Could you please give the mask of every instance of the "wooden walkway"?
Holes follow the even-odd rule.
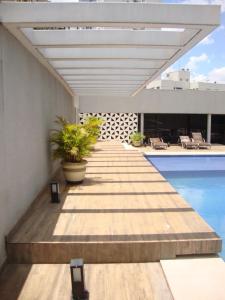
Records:
[[[89,300],[173,300],[172,296],[163,273],[160,263],[146,263],[144,264],[111,264],[85,265],[85,281],[86,287],[90,294]],[[28,264],[24,265],[9,265],[0,276],[0,300],[67,300],[71,299],[71,282],[69,265],[63,264],[51,264],[31,265]]]
[[[89,159],[86,179],[81,185],[68,187],[62,196],[62,204],[49,204],[49,194],[45,193],[30,209],[21,223],[8,238],[8,257],[10,262],[17,263],[67,263],[71,257],[83,257],[86,263],[142,262],[157,261],[166,258],[174,258],[178,255],[204,254],[217,253],[221,250],[221,240],[213,230],[206,223],[186,202],[146,159],[137,150],[125,150],[121,144],[114,142],[103,142],[96,145],[96,150]]]
[[[169,260],[163,260],[159,262],[126,264],[89,264],[84,266],[85,276],[85,285],[90,294],[89,300],[224,300],[224,289],[225,267],[224,261],[220,258],[212,257],[199,257]],[[16,265],[8,265],[0,275],[0,300],[66,300],[71,299],[71,290],[70,269],[68,264],[20,264]]]

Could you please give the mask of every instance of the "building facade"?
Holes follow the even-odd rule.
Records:
[[[190,105],[191,101],[190,97],[192,97],[196,102],[192,104],[192,113],[187,114],[185,108],[185,104],[178,114],[172,113],[166,113],[151,114],[147,113],[142,115],[143,121],[143,131],[147,137],[154,136],[160,136],[166,141],[172,143],[177,143],[180,135],[190,135],[192,131],[201,131],[204,137],[213,143],[225,143],[225,125],[224,110],[221,105],[221,113],[217,114],[213,113],[212,107],[209,114],[199,114],[204,111],[204,106],[211,107],[218,106],[217,97],[221,98],[221,99],[225,97],[225,84],[220,84],[216,82],[203,82],[191,81],[190,70],[188,69],[182,69],[176,71],[170,72],[166,74],[165,78],[151,82],[146,88],[150,90],[157,90],[160,94],[159,90],[172,91],[174,98],[177,102],[181,100],[184,105],[182,98],[186,99]],[[200,105],[200,109],[196,107],[199,105],[199,97],[203,97]],[[162,97],[165,97],[165,101],[166,103],[167,93],[162,93]],[[138,118],[142,118],[140,114]],[[197,92],[202,90],[202,93]]]
[[[127,142],[132,130],[137,127],[139,131],[142,131],[146,138],[159,136],[167,142],[174,144],[178,143],[180,135],[191,135],[191,132],[200,131],[207,140],[213,143],[218,143],[225,144],[225,123],[223,101],[225,97],[225,84],[212,83],[206,82],[195,82],[191,81],[190,70],[186,69],[182,69],[167,74],[166,79],[156,80],[150,83],[145,90],[134,98],[134,102],[130,100],[121,99],[120,104],[114,99],[105,97],[105,104],[103,107],[101,98],[93,97],[80,97],[80,101],[81,111],[80,115],[81,119],[89,113],[99,115],[107,115],[107,126],[104,126],[102,130],[101,139],[120,139]],[[126,110],[129,105],[130,112],[138,114],[138,119],[134,119],[127,122],[120,121],[119,117],[116,127],[114,123],[115,115],[123,114],[130,115]],[[118,130],[126,134],[119,135]],[[217,107],[217,113],[213,107]],[[134,127],[130,126],[133,121]],[[203,113],[206,109],[208,113]],[[91,110],[88,113],[87,109]],[[155,102],[153,107],[153,100]],[[108,133],[105,132],[109,129]]]
[[[176,71],[170,72],[166,74],[166,78],[153,81],[147,87],[147,89],[154,89],[175,90],[185,90],[190,89],[206,91],[221,91],[225,92],[225,84],[214,82],[203,82],[191,81],[191,77],[190,70],[188,69],[182,69]]]

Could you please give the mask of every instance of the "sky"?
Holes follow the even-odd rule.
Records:
[[[164,74],[177,69],[186,68],[190,69],[191,73],[191,79],[194,81],[215,82],[220,83],[225,83],[225,0],[161,0],[161,2],[168,3],[172,3],[199,4],[221,4],[221,25],[216,29],[208,36],[188,52],[173,65],[168,69],[164,73]]]

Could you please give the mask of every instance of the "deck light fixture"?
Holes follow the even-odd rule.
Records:
[[[51,182],[50,186],[51,188],[51,202],[54,203],[59,203],[60,201],[59,183],[57,182]]]
[[[76,300],[87,300],[89,299],[89,295],[88,291],[85,290],[84,273],[84,270],[83,259],[72,259],[70,262],[71,277],[72,289],[73,299]]]

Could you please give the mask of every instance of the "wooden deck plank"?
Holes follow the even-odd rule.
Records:
[[[22,256],[24,262],[29,262],[29,258],[34,262],[47,262],[50,255],[51,243],[55,245],[60,253],[55,256],[59,258],[59,263],[68,261],[68,253],[81,253],[88,258],[90,262],[101,262],[101,254],[103,262],[115,262],[118,258],[118,254],[123,248],[125,252],[122,261],[128,262],[132,257],[133,261],[160,260],[160,255],[167,258],[185,254],[217,253],[221,247],[221,241],[213,230],[187,203],[155,168],[137,150],[127,151],[119,143],[103,142],[98,144],[89,161],[86,178],[81,185],[68,187],[62,197],[62,203],[56,205],[50,204],[47,198],[29,212],[23,223],[9,239],[8,248],[9,258],[18,262]],[[19,253],[24,247],[28,252],[27,256],[23,253]],[[43,257],[45,244],[47,249],[45,261]],[[136,258],[130,251],[137,251]],[[70,247],[66,254],[63,248]],[[113,248],[117,253],[113,258]],[[141,253],[144,246],[143,257]],[[51,262],[56,260],[51,257]],[[68,243],[74,243],[68,247]],[[100,247],[106,247],[104,251]],[[90,253],[94,253],[92,259]]]
[[[116,210],[127,209],[133,210],[142,209],[148,210],[149,209],[162,209],[162,210],[190,208],[190,205],[177,195],[165,195],[162,199],[161,195],[151,195],[151,200],[148,195],[142,195],[141,200],[139,195],[106,195],[102,196],[96,195],[92,195],[90,200],[90,195],[80,195],[76,197],[68,195],[66,200],[62,208],[62,212],[76,209],[79,210],[83,209],[91,212],[91,210],[99,210],[101,213],[101,209],[112,209]]]
[[[166,282],[160,263],[148,263],[144,264],[113,264],[85,265],[85,277],[86,287],[90,294],[90,300],[110,300],[114,299],[121,300],[172,300],[173,298]],[[0,276],[0,299],[3,300],[47,300],[51,299],[58,300],[66,300],[71,299],[71,291],[70,272],[69,265],[54,265],[44,264],[42,265],[9,265],[6,269]]]

